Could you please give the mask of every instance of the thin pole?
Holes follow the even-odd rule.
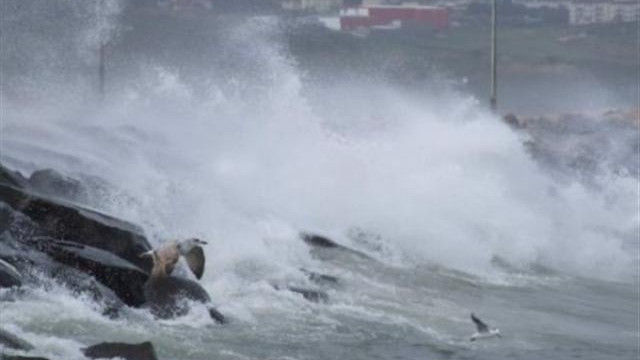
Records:
[[[497,23],[496,4],[496,0],[492,0],[491,21],[491,85],[490,106],[493,111],[497,111],[497,55],[496,57],[497,49],[497,43],[496,39],[497,35],[497,31],[496,27]]]
[[[101,99],[104,97],[105,87],[105,45],[103,41],[101,40],[99,51],[99,66],[98,70],[99,80],[99,95]]]
[[[98,95],[101,101],[104,97],[105,89],[105,37],[104,28],[105,24],[104,13],[104,0],[98,0],[98,13],[99,39],[99,44],[98,85]]]

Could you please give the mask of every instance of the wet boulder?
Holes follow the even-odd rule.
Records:
[[[300,268],[300,271],[311,281],[317,284],[322,285],[335,285],[339,283],[339,279],[335,276],[323,274],[309,270],[304,268]]]
[[[640,139],[637,135],[640,124],[637,117],[638,109],[629,111],[615,110],[600,114],[578,113],[526,118],[519,119],[520,129],[526,133],[524,145],[532,158],[555,176],[570,179],[576,179],[590,186],[598,184],[600,174],[619,174],[636,177],[640,177],[640,165],[637,160],[640,146]]]
[[[88,192],[85,186],[78,180],[64,175],[53,169],[42,169],[32,173],[28,180],[28,184],[31,190],[43,195],[52,197],[65,199],[77,202],[86,202],[88,198]]]
[[[315,247],[326,248],[341,248],[342,246],[338,244],[334,241],[326,237],[317,234],[307,233],[301,233],[300,236],[304,242],[311,246]]]
[[[26,178],[17,171],[13,171],[7,168],[0,164],[0,184],[4,184],[15,187],[20,188],[24,188],[28,187],[28,182]]]
[[[217,323],[220,324],[226,324],[228,321],[224,315],[219,311],[215,308],[211,307],[208,309],[210,317]]]
[[[512,113],[508,113],[502,117],[503,122],[504,122],[513,129],[516,130],[522,129],[526,128],[526,122],[525,122]]]
[[[76,294],[87,296],[93,301],[102,305],[102,314],[110,318],[117,318],[124,307],[131,304],[126,304],[112,289],[104,285],[93,277],[76,269],[59,263],[55,263],[54,271],[50,272],[51,277],[71,291]]]
[[[151,278],[144,286],[144,292],[147,302],[145,305],[154,316],[165,319],[185,315],[190,309],[188,300],[208,304],[211,300],[207,292],[197,282],[184,278],[172,276],[157,278]],[[214,308],[209,308],[209,313],[213,320],[219,323],[226,322],[224,316]]]
[[[159,283],[154,290],[145,295],[145,285],[149,277],[147,272],[117,255],[105,250],[76,242],[60,240],[50,236],[44,235],[37,223],[31,219],[0,202],[0,219],[6,219],[0,235],[0,258],[12,264],[27,277],[36,270],[35,274],[44,273],[62,283],[71,290],[90,294],[93,299],[104,304],[106,314],[115,317],[124,304],[135,307],[148,306],[156,316],[165,318],[184,314],[188,309],[180,299],[184,298],[205,303],[210,301],[209,295],[199,284],[190,280],[174,277]],[[218,313],[212,318],[219,322],[224,317]],[[34,283],[40,281],[36,275],[29,278]]]
[[[108,308],[117,310],[124,304],[135,307],[148,306],[156,316],[164,318],[183,314],[189,308],[184,306],[184,299],[205,303],[210,301],[209,295],[199,284],[187,279],[172,277],[155,281],[148,281],[152,263],[149,258],[143,258],[139,255],[152,248],[139,227],[132,224],[58,198],[48,197],[54,192],[70,191],[80,185],[50,170],[34,173],[29,184],[18,174],[0,166],[0,259],[7,261],[8,266],[0,267],[0,284],[18,284],[16,273],[24,275],[28,280],[37,283],[39,276],[30,274],[44,273],[64,283],[74,290],[91,292],[98,299],[109,304]],[[210,312],[215,321],[223,321],[224,317],[214,309]],[[18,270],[12,272],[12,265]],[[38,187],[38,194],[33,192]]]
[[[72,263],[68,265],[57,261],[46,253],[27,247],[21,242],[16,240],[10,231],[0,232],[0,259],[11,263],[20,272],[22,282],[37,286],[46,285],[48,279],[52,279],[74,292],[86,294],[95,301],[102,304],[106,315],[116,316],[125,304],[114,291],[86,272],[74,267]],[[144,301],[143,297],[140,301]]]
[[[276,284],[272,284],[273,288],[277,290],[285,290],[301,295],[305,299],[312,302],[319,303],[324,303],[328,302],[329,298],[328,294],[321,290],[306,288],[294,285],[284,284],[286,285]]]
[[[313,248],[320,249],[329,249],[336,250],[363,258],[373,260],[370,256],[362,252],[348,247],[340,244],[333,240],[327,237],[317,234],[305,232],[301,232],[299,236],[306,244]]]
[[[136,266],[107,251],[73,242],[62,241],[49,236],[31,219],[0,201],[0,259],[12,265],[21,275],[20,281],[42,286],[43,279],[41,274],[47,275],[74,291],[87,293],[96,301],[105,304],[108,314],[113,314],[124,305],[139,306],[145,302],[142,287],[147,278],[147,274]],[[2,277],[2,267],[0,264],[0,280],[7,277]]]
[[[0,260],[0,288],[5,288],[21,286],[22,284],[22,277],[20,273],[16,269],[14,266],[1,259]]]
[[[72,242],[62,241],[46,237],[38,238],[42,243],[42,250],[58,262],[79,270],[93,277],[101,283],[109,288],[126,304],[132,306],[142,306],[146,301],[142,287],[148,278],[147,273],[125,260],[104,250]]]
[[[110,359],[115,358],[129,360],[158,360],[152,343],[147,341],[142,343],[134,344],[114,342],[110,342],[100,343],[81,350],[86,357],[93,359]]]
[[[320,290],[310,289],[294,286],[287,286],[287,290],[291,291],[291,292],[299,294],[303,296],[303,298],[309,301],[317,303],[324,303],[328,302],[329,298],[328,294],[325,292]]]
[[[0,184],[0,201],[5,203],[14,210],[26,216],[38,226],[39,230],[52,238],[65,240],[105,250],[122,258],[147,271],[151,269],[151,260],[139,257],[141,253],[148,251],[151,247],[139,228],[134,225],[98,212],[62,201],[35,195],[23,189]]]
[[[28,351],[34,349],[34,346],[28,342],[7,331],[0,328],[0,345],[3,345],[5,347],[17,350],[21,350]]]
[[[49,359],[41,357],[22,356],[18,355],[14,355],[0,354],[0,360],[49,360]]]

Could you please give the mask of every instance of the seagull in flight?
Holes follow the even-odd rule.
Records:
[[[477,317],[476,317],[474,313],[471,313],[471,319],[474,323],[476,327],[477,331],[471,336],[470,341],[474,341],[478,339],[483,339],[495,337],[501,338],[500,331],[498,328],[491,328],[481,320]]]
[[[173,241],[160,247],[141,254],[140,257],[148,256],[152,258],[153,262],[153,267],[151,273],[151,279],[159,279],[167,277],[172,273],[181,255],[184,256],[189,267],[197,279],[201,279],[204,271],[205,263],[204,249],[200,246],[208,243],[196,238],[192,238],[181,241]]]

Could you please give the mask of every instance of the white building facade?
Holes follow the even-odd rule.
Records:
[[[342,0],[283,0],[281,3],[282,8],[286,10],[295,11],[311,11],[324,12],[329,11],[335,9],[339,9],[342,5]]]
[[[567,3],[567,7],[569,11],[569,22],[573,25],[582,25],[602,23],[621,22],[632,22],[640,20],[640,2],[631,0],[633,1],[619,1],[615,2],[609,1],[601,1],[575,2]]]

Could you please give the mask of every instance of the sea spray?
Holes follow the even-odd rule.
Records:
[[[90,184],[90,206],[141,225],[154,245],[172,238],[196,236],[207,240],[207,266],[202,281],[216,307],[232,320],[222,328],[208,321],[206,310],[198,307],[181,318],[159,322],[145,309],[126,309],[117,320],[103,317],[97,304],[58,285],[27,291],[21,299],[0,302],[3,326],[37,345],[39,353],[53,359],[81,359],[79,348],[104,341],[152,341],[162,359],[202,359],[220,355],[236,359],[259,358],[492,358],[631,358],[637,349],[637,287],[628,286],[637,268],[638,180],[628,174],[600,173],[594,187],[571,178],[559,181],[526,150],[527,135],[515,133],[475,100],[435,76],[419,94],[387,82],[377,69],[351,69],[360,76],[313,78],[284,43],[287,29],[275,18],[194,18],[187,22],[160,16],[159,25],[135,23],[133,31],[111,16],[109,67],[104,101],[95,102],[95,46],[104,26],[93,21],[96,2],[40,2],[41,11],[21,12],[5,7],[19,2],[4,1],[0,36],[3,73],[0,160],[26,173],[48,166]],[[316,304],[273,284],[313,286],[300,267],[338,277],[340,285],[323,287],[330,301]],[[505,341],[469,345],[471,310],[491,320],[505,332]],[[316,232],[367,255],[309,248],[299,237],[299,231]],[[53,40],[46,45],[35,23],[55,22],[46,28]],[[86,13],[68,10],[86,3]],[[621,282],[600,282],[602,277]]]
[[[162,64],[162,58],[145,59],[125,70],[127,80],[112,78],[112,86],[121,90],[110,94],[104,103],[79,107],[75,112],[49,112],[49,105],[38,113],[38,105],[29,108],[30,120],[24,123],[21,117],[4,116],[3,155],[33,168],[50,166],[67,172],[101,177],[113,187],[113,196],[96,205],[109,212],[143,225],[155,243],[167,238],[192,234],[218,240],[209,251],[211,272],[230,270],[246,259],[257,259],[268,268],[288,267],[294,269],[311,261],[295,232],[301,230],[322,232],[348,244],[348,233],[357,227],[378,235],[392,248],[393,258],[380,260],[414,265],[430,263],[471,272],[490,273],[496,256],[520,269],[536,264],[585,275],[615,277],[628,272],[633,256],[624,250],[616,234],[637,226],[630,211],[637,191],[622,180],[596,191],[578,183],[558,184],[527,154],[520,137],[468,97],[445,87],[437,102],[419,102],[386,84],[370,81],[366,87],[350,87],[355,98],[377,97],[374,112],[366,101],[353,104],[349,97],[330,103],[337,111],[323,111],[321,98],[306,98],[305,89],[314,87],[277,40],[283,30],[274,19],[257,18],[225,29],[231,38],[207,45],[214,65],[229,57],[239,60],[230,67],[241,72],[222,75],[215,67],[198,68],[199,80],[183,75],[188,57],[177,67]],[[74,91],[78,86],[36,76],[32,79]],[[272,223],[287,230],[285,236],[273,237],[266,231]],[[23,107],[8,97],[8,108],[17,111]],[[98,29],[90,28],[84,32],[89,39]],[[54,58],[63,50],[51,49]]]

